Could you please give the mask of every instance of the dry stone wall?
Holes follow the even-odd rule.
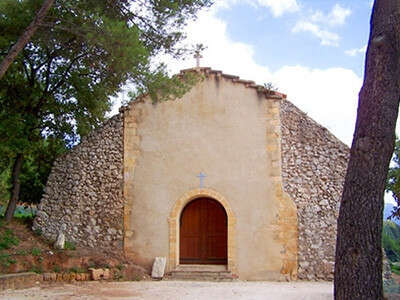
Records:
[[[299,247],[298,260],[299,264],[298,275],[299,279],[312,280],[322,279],[327,280],[333,280],[334,261],[336,238],[336,225],[341,195],[347,166],[349,151],[348,147],[334,136],[325,128],[318,124],[288,101],[281,101],[282,142],[282,172],[284,188],[297,205],[299,237]]]
[[[122,249],[123,233],[123,119],[122,113],[113,117],[102,126],[83,139],[81,143],[59,158],[55,162],[48,180],[44,195],[39,206],[37,216],[34,221],[33,230],[40,230],[45,237],[55,240],[59,231],[63,229],[67,241],[73,241],[80,245],[91,247],[100,247],[112,249],[118,248]]]

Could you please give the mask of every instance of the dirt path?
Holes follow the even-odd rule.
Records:
[[[227,299],[231,300],[242,299],[254,300],[258,299],[279,300],[333,300],[333,284],[329,282],[300,282],[290,283],[268,282],[220,282],[166,281],[155,282],[149,281],[143,281],[141,282],[94,282],[45,286],[22,290],[9,290],[0,292],[0,299],[8,299],[12,300],[27,299],[56,299],[65,300],[82,299],[99,300],[108,299],[117,300],[138,299],[187,300],[218,300]]]

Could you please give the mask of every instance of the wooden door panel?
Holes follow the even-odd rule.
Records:
[[[227,253],[226,243],[222,242],[220,237],[210,237],[207,242],[207,246],[208,256],[209,259],[222,259],[222,260],[226,258],[226,251]]]
[[[224,208],[217,201],[206,198],[201,198],[190,202],[184,209],[181,216],[180,225],[180,264],[188,263],[209,264],[226,264],[227,258],[227,217]]]
[[[192,260],[196,260],[201,255],[200,250],[200,239],[197,237],[187,237],[186,236],[185,241],[186,246],[182,248],[181,257]]]

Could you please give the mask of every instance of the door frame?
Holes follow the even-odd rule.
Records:
[[[179,240],[179,225],[181,213],[186,205],[194,199],[203,197],[210,198],[220,203],[223,207],[227,215],[227,269],[232,272],[233,275],[237,273],[236,265],[237,267],[236,254],[236,218],[227,200],[222,195],[215,191],[210,189],[195,189],[184,194],[180,199],[175,202],[168,219],[169,227],[169,261],[168,268],[170,271],[176,269],[179,264],[179,251],[180,247]]]
[[[182,251],[183,238],[182,231],[184,227],[186,228],[186,233],[193,237],[193,230],[199,230],[196,237],[200,240],[197,249],[199,252],[199,257],[186,258],[182,258],[182,253],[180,252],[179,260],[179,264],[226,265],[227,263],[227,215],[223,206],[217,201],[208,197],[200,197],[194,199],[185,205],[180,215],[179,227],[180,249]],[[212,258],[208,256],[209,245],[208,242],[209,234],[217,233],[208,231],[208,226],[211,224],[218,224],[217,220],[209,217],[209,208],[213,213],[213,207],[215,212],[219,213],[220,218],[219,221],[219,225],[223,224],[223,229],[218,232],[220,237],[219,239],[219,243],[223,243],[224,247],[223,258]],[[185,227],[182,223],[185,213],[198,215],[200,223],[197,223],[197,226],[192,224],[192,227]],[[217,244],[211,243],[212,246]],[[213,203],[211,207],[209,203]],[[186,259],[186,263],[182,261]]]

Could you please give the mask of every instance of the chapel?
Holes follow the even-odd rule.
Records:
[[[156,257],[166,257],[166,272],[170,274],[189,266],[204,270],[220,268],[237,278],[245,280],[333,280],[337,217],[349,152],[348,147],[289,101],[284,94],[269,90],[250,81],[209,68],[199,67],[180,72],[195,72],[202,77],[182,98],[153,103],[149,97],[144,96],[130,103],[55,162],[32,228],[41,230],[44,236],[55,239],[61,227],[67,239],[86,247],[121,249],[130,260],[150,271]]]

